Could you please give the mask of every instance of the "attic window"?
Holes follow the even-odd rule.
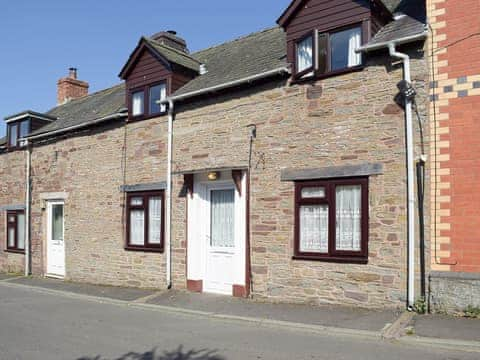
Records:
[[[339,73],[358,68],[362,65],[362,55],[354,51],[363,44],[363,27],[366,25],[358,25],[347,28],[337,29],[328,32],[320,33],[316,31],[305,36],[296,43],[296,78],[299,79],[307,77],[311,75],[322,76]]]
[[[132,116],[136,117],[144,114],[144,91],[139,91],[132,93]]]
[[[31,123],[29,119],[20,121],[8,124],[8,148],[17,148],[19,145],[19,139],[26,137],[30,133],[31,129]]]
[[[161,100],[165,99],[167,95],[167,85],[166,81],[163,81],[132,90],[130,93],[130,118],[134,120],[141,120],[164,114],[166,111],[166,105],[162,105],[158,103]]]
[[[165,82],[160,84],[156,85],[150,87],[149,90],[149,113],[151,114],[155,114],[162,113],[166,111],[166,107],[165,105],[161,105],[157,102],[159,101],[166,98],[166,86]]]

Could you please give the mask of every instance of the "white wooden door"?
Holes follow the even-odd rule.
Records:
[[[236,252],[235,239],[235,191],[234,187],[226,186],[221,187],[209,187],[207,195],[208,209],[209,214],[207,214],[208,224],[206,253],[206,262],[205,291],[210,292],[231,295],[235,277],[235,256]]]
[[[65,277],[65,257],[64,234],[64,203],[59,201],[48,202],[47,211],[47,273],[48,276],[61,277]]]

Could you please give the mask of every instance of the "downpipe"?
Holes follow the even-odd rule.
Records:
[[[407,158],[407,207],[408,227],[407,231],[408,243],[408,271],[407,294],[407,303],[409,309],[413,309],[415,301],[415,223],[414,218],[415,208],[414,177],[415,175],[414,160],[413,127],[412,112],[412,100],[405,99],[405,116],[406,136]],[[409,83],[411,82],[410,58],[407,54],[396,51],[395,44],[391,42],[388,46],[390,56],[402,60],[404,69],[404,80]]]
[[[173,100],[169,99],[168,102],[168,140],[167,171],[167,180],[166,203],[166,242],[165,246],[166,250],[166,260],[167,288],[170,289],[172,288],[172,254],[171,233],[171,229],[172,221],[171,223],[172,193],[172,172],[173,140],[173,131],[174,109],[174,104]]]

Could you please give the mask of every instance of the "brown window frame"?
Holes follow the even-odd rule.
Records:
[[[128,192],[126,195],[126,239],[125,250],[151,252],[163,252],[164,248],[165,224],[165,192],[161,189],[160,191],[136,192]],[[160,244],[152,244],[148,243],[149,235],[149,199],[152,197],[158,197],[161,196],[161,219],[160,240]],[[144,210],[144,245],[135,245],[130,243],[130,212],[133,210]],[[131,198],[142,198],[142,205],[131,205]]]
[[[368,240],[369,232],[368,228],[369,220],[369,193],[368,187],[369,183],[368,178],[362,177],[361,178],[333,179],[313,181],[301,181],[295,182],[295,203],[294,236],[294,254],[293,259],[298,260],[310,260],[334,262],[359,263],[368,263]],[[361,185],[361,250],[359,251],[352,251],[336,250],[336,186],[342,186],[344,185]],[[319,204],[327,204],[329,208],[328,220],[329,222],[328,245],[328,253],[323,254],[311,252],[304,252],[300,251],[300,207],[304,205],[317,205]],[[323,187],[325,190],[325,198],[302,198],[302,189],[308,187]]]
[[[18,120],[7,124],[7,149],[11,151],[21,148],[20,143],[19,145],[19,140],[21,137],[21,124],[25,122],[29,123],[28,124],[28,129],[27,133],[30,133],[32,128],[32,122],[30,118],[26,118],[28,119]],[[12,127],[16,127],[16,138],[15,145],[11,145],[11,133]]]
[[[21,253],[25,253],[25,249],[23,247],[23,249],[18,247],[18,233],[17,229],[18,219],[18,215],[21,214],[25,215],[25,211],[23,210],[8,210],[6,213],[6,251],[9,252]],[[13,228],[14,232],[14,243],[15,245],[13,247],[9,246],[8,241],[9,228]],[[9,222],[9,218],[10,216],[14,216],[16,220],[12,223]]]
[[[369,36],[369,21],[364,21],[355,23],[321,32],[316,29],[308,32],[303,35],[295,41],[294,52],[294,78],[296,81],[309,80],[313,78],[319,79],[338,75],[361,70],[365,67],[363,54],[361,64],[354,66],[341,69],[331,70],[331,46],[330,37],[331,35],[348,29],[359,28],[361,29],[361,45],[365,44],[368,40]],[[297,73],[297,44],[309,36],[313,36],[313,67]],[[326,44],[324,56],[325,64],[325,70],[318,69],[317,66],[320,66],[320,60],[319,53],[322,48],[319,45],[319,40],[324,37],[326,38]],[[313,75],[305,77],[309,72],[313,72]]]
[[[150,113],[150,88],[160,85],[165,85],[167,92],[168,97],[168,82],[166,79],[159,81],[146,85],[129,89],[128,96],[128,101],[129,121],[136,121],[148,119],[160,116],[167,114],[168,110],[166,105],[164,111],[154,113]],[[143,110],[143,114],[133,116],[133,94],[139,92],[143,92],[144,98]]]

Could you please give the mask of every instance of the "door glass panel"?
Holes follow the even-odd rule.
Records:
[[[226,190],[211,190],[211,234],[210,245],[213,247],[234,247],[234,217],[235,213],[234,208],[234,197],[235,193],[233,189]]]
[[[18,243],[17,245],[18,249],[22,249],[22,251],[25,247],[25,214],[19,213],[17,216],[17,229]]]
[[[52,205],[52,240],[58,240],[63,241],[63,205],[61,204],[54,204],[56,205]]]
[[[324,253],[328,253],[328,205],[312,205],[308,206],[301,206],[300,211],[300,252]]]
[[[161,220],[162,222],[161,215],[162,211],[161,206],[162,206],[161,197],[151,197],[149,200],[149,243],[152,244],[159,245],[161,242]]]
[[[145,227],[144,224],[144,210],[132,210],[130,213],[130,238],[129,240],[131,245],[138,245],[143,246],[145,241],[144,238]]]
[[[8,247],[11,248],[15,247],[15,228],[11,227],[9,227],[8,230]]]
[[[353,251],[361,251],[361,185],[354,185],[352,186],[336,186],[336,250]]]

